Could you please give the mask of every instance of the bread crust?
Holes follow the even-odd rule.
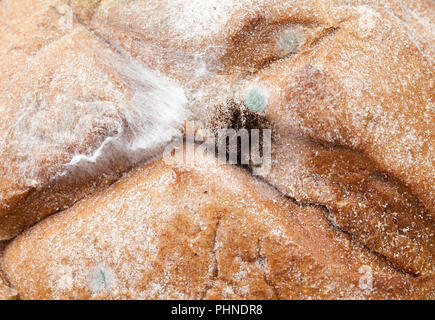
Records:
[[[2,270],[0,268],[0,300],[14,300],[18,299],[18,293],[8,285],[4,279]],[[6,245],[6,242],[4,242],[0,241],[0,259],[2,258],[3,252]]]
[[[0,240],[11,239],[40,220],[44,220],[9,243],[2,266],[14,290],[0,277],[0,298],[54,299],[435,299],[435,236],[434,95],[435,1],[425,0],[403,3],[399,1],[325,1],[223,0],[216,1],[20,0],[1,0],[0,9],[0,103]],[[187,118],[199,120],[201,128],[216,130],[219,126],[252,129],[273,127],[272,170],[263,174],[261,182],[240,167],[214,166],[215,159],[199,156],[196,167],[159,160],[144,165],[172,139]],[[234,107],[240,112],[237,120],[231,112]],[[369,290],[361,281],[370,278]],[[244,113],[257,121],[244,121]]]
[[[6,285],[3,279],[0,276],[0,300],[16,300],[18,297],[17,292],[13,289]]]
[[[292,136],[283,136],[275,139],[272,149],[272,169],[263,176],[266,180],[284,194],[303,203],[325,206],[328,211],[327,215],[332,224],[356,238],[373,251],[384,256],[400,269],[415,275],[434,274],[435,268],[434,258],[435,254],[435,227],[423,205],[409,190],[396,180],[383,174],[383,170],[370,159],[355,151],[334,145],[322,145],[303,138]]]
[[[277,2],[268,0],[258,1],[211,1],[193,10],[188,2],[156,1],[102,2],[89,23],[90,28],[117,47],[121,47],[151,66],[180,80],[191,92],[196,99],[204,98],[195,105],[194,114],[207,124],[212,122],[210,109],[238,98],[243,104],[243,95],[239,92],[252,85],[262,87],[267,93],[267,106],[264,111],[264,116],[282,130],[317,141],[351,148],[370,158],[387,174],[403,183],[424,205],[428,215],[434,220],[435,194],[433,155],[434,131],[429,119],[434,118],[433,95],[433,34],[423,30],[434,30],[431,18],[435,15],[434,1],[419,1],[409,4],[398,1],[333,1],[326,4],[319,1]],[[279,49],[281,37],[289,34],[296,43],[292,51]],[[199,76],[198,69],[206,69]],[[206,23],[203,17],[211,15]],[[194,56],[204,57],[197,61]]]
[[[134,170],[107,190],[90,197],[64,212],[48,218],[13,241],[6,249],[2,266],[12,284],[24,299],[199,299],[203,298],[284,299],[353,299],[398,298],[433,299],[433,276],[415,278],[396,270],[387,262],[351,240],[349,236],[332,228],[321,209],[310,206],[299,206],[266,184],[255,180],[244,170],[228,165],[216,165],[216,159],[195,155],[196,165],[192,167],[175,161],[169,164],[159,160]],[[361,287],[359,270],[362,266],[372,271],[373,287],[370,291]]]
[[[430,119],[434,118],[433,95],[433,44],[435,40],[432,31],[435,12],[434,1],[418,1],[411,3],[396,1],[332,1],[327,4],[316,1],[299,1],[288,8],[289,2],[276,3],[272,1],[226,1],[212,4],[222,19],[215,19],[208,5],[201,6],[189,17],[187,13],[191,8],[183,2],[160,1],[154,6],[152,1],[123,3],[109,1],[101,3],[88,25],[97,33],[150,65],[182,81],[185,86],[204,99],[194,105],[194,114],[209,127],[232,125],[221,111],[235,102],[247,106],[240,92],[253,85],[266,92],[267,107],[259,113],[278,132],[273,151],[276,156],[272,173],[264,177],[267,181],[298,201],[328,206],[330,219],[341,228],[359,239],[373,250],[394,260],[398,267],[414,274],[432,274],[434,270],[434,172],[433,155],[434,131]],[[198,12],[211,14],[212,27],[206,26],[194,36],[195,26],[204,22]],[[283,36],[293,37],[296,46],[289,51],[281,47]],[[171,22],[176,17],[179,26],[171,29]],[[199,63],[192,59],[196,54],[204,58]],[[199,75],[195,73],[201,68],[201,62],[206,71]],[[301,155],[300,159],[290,156],[290,152]],[[217,106],[217,112],[209,111]]]
[[[111,184],[135,164],[152,158],[178,133],[187,114],[183,106],[185,99],[183,92],[168,80],[153,73],[131,59],[116,52],[77,22],[70,7],[63,1],[1,1],[1,15],[21,18],[0,20],[6,31],[5,48],[0,55],[7,63],[1,67],[0,80],[0,126],[1,130],[0,147],[1,156],[0,169],[0,240],[9,239],[48,215],[68,207],[81,198]]]

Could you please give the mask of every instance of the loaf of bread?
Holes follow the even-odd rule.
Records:
[[[12,284],[25,299],[172,299],[231,298],[255,299],[386,298],[434,298],[435,275],[416,278],[398,271],[382,258],[356,243],[348,236],[331,227],[322,209],[309,205],[298,205],[266,184],[255,180],[246,172],[233,166],[216,163],[216,159],[196,154],[194,167],[175,162],[169,164],[159,160],[134,170],[113,186],[80,202],[71,209],[46,219],[20,236],[7,247],[4,257],[3,268]],[[361,269],[370,271],[372,287],[366,289],[360,285]]]
[[[435,2],[431,0],[404,2],[397,0],[237,0],[1,0],[0,9],[0,239],[9,241],[1,261],[0,299],[15,297],[30,299],[435,299],[435,108],[434,104]],[[162,158],[164,148],[181,136],[186,120],[195,120],[195,128],[217,135],[220,129],[271,129],[270,170],[257,171],[254,165],[230,165],[213,154],[204,155],[185,146],[187,158]]]

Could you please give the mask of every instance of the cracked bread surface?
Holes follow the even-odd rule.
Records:
[[[193,116],[210,126],[214,121],[216,107],[227,104],[231,101],[242,102],[245,93],[253,88],[266,92],[267,107],[261,113],[280,130],[316,141],[351,148],[372,159],[383,171],[406,186],[424,205],[426,214],[434,220],[435,195],[434,142],[434,33],[435,4],[428,0],[405,3],[398,1],[279,1],[268,0],[181,1],[102,1],[88,24],[91,29],[115,47],[124,49],[153,68],[180,80],[192,101]],[[288,51],[282,48],[283,38],[290,37],[294,48]]]
[[[134,170],[110,188],[76,204],[73,208],[48,218],[18,237],[6,248],[2,266],[10,281],[24,299],[188,299],[215,298],[272,299],[369,298],[432,298],[433,277],[415,278],[399,271],[365,248],[353,242],[350,237],[332,228],[319,208],[299,205],[281,195],[267,184],[253,179],[245,170],[229,165],[217,164],[214,158],[196,155],[196,167],[191,167],[177,161],[167,164],[161,159]],[[363,265],[373,271],[373,288],[367,292],[359,287],[359,270]]]
[[[6,30],[1,34],[6,38],[1,53],[2,61],[7,62],[1,66],[0,83],[0,129],[0,149],[2,160],[0,164],[0,240],[9,239],[48,215],[66,208],[86,195],[111,184],[136,163],[150,159],[161,151],[164,145],[179,133],[187,113],[184,108],[185,98],[181,89],[164,77],[145,69],[132,59],[114,51],[75,20],[71,8],[63,1],[30,1],[1,1],[0,11],[5,17],[0,24]]]
[[[9,284],[24,298],[112,298],[149,299],[176,298],[409,299],[434,299],[434,135],[433,74],[435,5],[432,0],[411,1],[296,1],[248,0],[200,1],[76,0],[42,1],[4,0],[0,2],[0,58],[6,63],[0,64],[0,239],[9,239],[51,214],[61,211],[10,242],[3,264],[8,282],[0,286],[0,297],[12,297]],[[203,128],[215,130],[220,126],[252,129],[273,127],[272,170],[259,181],[241,168],[189,168],[157,162],[144,166],[140,164],[158,153],[186,118],[200,120]],[[361,268],[372,270],[374,290],[360,289]],[[146,141],[140,153],[130,143],[138,136]],[[105,190],[125,173],[140,165],[118,183]],[[156,131],[143,130],[154,122]],[[168,108],[156,117],[163,104]],[[207,165],[212,159],[200,158]],[[153,242],[157,247],[141,246]]]
[[[375,162],[356,151],[336,145],[323,145],[301,137],[287,135],[276,138],[272,147],[272,164],[270,172],[264,173],[263,178],[285,195],[304,203],[311,203],[324,207],[328,218],[333,225],[350,234],[376,253],[385,256],[403,271],[416,275],[435,274],[435,226],[421,202],[411,191],[398,181],[385,173]]]

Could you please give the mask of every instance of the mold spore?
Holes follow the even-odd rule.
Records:
[[[296,51],[300,45],[302,41],[302,37],[298,31],[291,28],[284,30],[280,35],[278,42],[278,46],[279,50],[286,54],[288,54],[292,53]]]
[[[104,265],[105,264],[100,264],[93,270],[91,278],[90,287],[92,292],[95,293],[100,293],[104,291],[110,291],[112,287],[113,289],[115,278],[115,276],[111,268]]]
[[[261,111],[265,109],[267,105],[267,92],[265,89],[258,87],[250,87],[252,88],[248,88],[244,97],[244,101],[243,101],[245,105],[250,111],[257,112]]]

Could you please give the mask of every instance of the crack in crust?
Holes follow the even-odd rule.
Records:
[[[272,123],[281,129],[287,127],[293,120],[291,132],[308,137],[306,146],[321,141],[313,150],[323,152],[325,147],[340,155],[355,150],[358,159],[374,154],[373,159],[384,164],[379,166],[364,160],[359,168],[347,168],[345,163],[337,162],[342,170],[324,172],[325,167],[313,157],[304,158],[301,170],[294,177],[279,171],[283,168],[288,169],[288,163],[298,166],[302,162],[298,159],[288,159],[286,154],[278,160],[278,171],[263,179],[288,199],[304,203],[301,207],[315,207],[323,212],[328,221],[328,228],[353,238],[371,255],[377,255],[383,266],[400,278],[397,283],[414,284],[427,279],[430,288],[434,267],[434,229],[430,191],[427,197],[425,189],[407,178],[408,167],[401,168],[399,163],[392,169],[386,167],[382,155],[388,158],[389,154],[375,154],[379,149],[370,149],[371,144],[376,146],[375,136],[357,142],[353,131],[359,132],[352,122],[347,122],[352,113],[342,114],[329,124],[330,114],[323,116],[321,109],[318,116],[303,117],[317,107],[310,102],[322,103],[338,95],[351,105],[352,98],[340,96],[334,87],[341,84],[327,72],[312,64],[311,56],[320,53],[322,59],[343,62],[336,57],[341,54],[327,49],[329,39],[343,46],[343,35],[352,34],[352,41],[370,38],[370,30],[365,30],[366,34],[355,34],[351,31],[359,27],[357,19],[342,20],[343,24],[307,23],[294,19],[289,24],[287,20],[271,24],[261,17],[247,20],[239,32],[233,33],[226,55],[219,60],[223,65],[214,70],[230,78],[234,76],[240,81],[258,77],[271,83],[278,81],[277,87],[284,87],[287,91],[280,107],[276,99],[272,112],[254,116],[238,105],[238,113],[230,111],[229,125],[236,127],[264,127],[268,123]],[[296,63],[306,63],[306,68],[293,73],[288,61],[295,49],[280,55],[271,54],[267,48],[252,59],[250,49],[270,40],[267,35],[294,25],[315,30],[306,42],[305,50],[299,50]],[[223,217],[219,217],[215,226],[211,252],[212,260],[211,284],[207,284],[200,296],[207,297],[215,287],[219,290],[220,281],[233,288],[240,297],[246,296],[234,281],[222,275],[217,252],[218,233],[222,226]],[[269,262],[263,248],[264,239],[259,237],[256,249],[257,254],[253,259],[238,254],[240,261],[259,266],[263,280],[276,297],[286,295],[277,289],[282,289],[266,267]],[[86,1],[91,6],[82,12],[76,12],[79,22],[89,30],[99,30],[101,39],[108,39],[103,30],[105,26],[98,25],[98,16],[94,16],[102,1]],[[373,20],[367,22],[376,23],[377,15],[382,14],[382,9],[372,12],[366,8],[359,7],[349,10],[357,17]],[[355,122],[365,129],[383,125],[377,114],[369,114]],[[34,189],[30,189],[28,193],[18,195],[16,199],[25,206],[28,199],[41,197]],[[296,76],[302,85],[292,92],[291,83],[279,81]],[[62,36],[38,48],[37,54],[63,40]],[[282,140],[276,136],[273,142],[286,144],[295,140],[287,136]],[[330,194],[314,194],[309,191],[321,189],[319,184],[324,186]],[[111,41],[105,40],[114,51],[122,52],[125,57],[129,57]],[[376,276],[375,281],[381,283],[395,282],[391,277],[387,279]],[[289,111],[287,103],[301,98],[293,110]],[[297,181],[285,180],[289,178],[307,179],[301,189]],[[68,4],[82,6],[85,1],[71,0]],[[423,177],[430,176],[430,171],[425,172],[422,165]],[[349,181],[343,181],[340,175],[351,177]],[[141,33],[131,31],[140,41]],[[324,126],[333,128],[324,135]],[[292,47],[297,38],[286,42]],[[420,175],[423,185],[431,187]],[[321,271],[324,266],[320,262],[316,267]],[[339,108],[331,113],[335,115],[341,113]],[[131,168],[127,167],[119,170],[119,174]],[[328,168],[337,168],[337,163],[333,163]],[[358,176],[359,182],[355,183],[353,175]],[[410,40],[420,50],[419,43]],[[417,151],[411,149],[411,159]],[[350,127],[340,126],[342,121]],[[305,91],[302,95],[298,96],[298,91]],[[228,105],[238,104],[232,100]],[[282,121],[283,114],[289,117]],[[115,174],[114,182],[120,175]],[[129,52],[136,57],[137,52]],[[429,58],[423,54],[422,60]],[[355,280],[353,273],[349,278]],[[299,118],[293,118],[295,112]],[[218,109],[218,113],[225,113]]]

